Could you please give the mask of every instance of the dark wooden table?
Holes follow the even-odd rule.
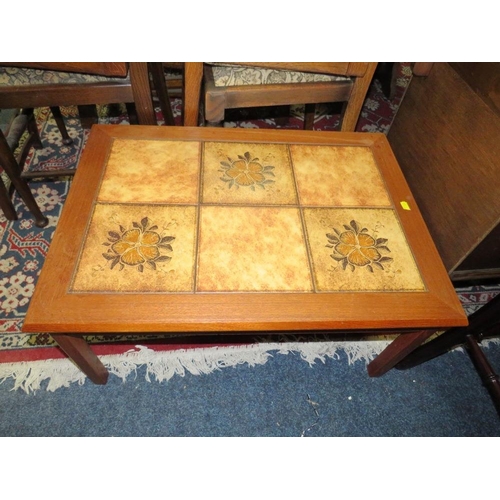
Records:
[[[105,383],[109,374],[82,336],[87,334],[162,333],[210,334],[219,333],[333,332],[343,336],[364,333],[402,333],[367,367],[371,377],[384,374],[438,329],[467,325],[466,317],[418,209],[386,139],[383,134],[138,126],[93,126],[24,322],[24,332],[49,332],[72,360],[96,383]]]

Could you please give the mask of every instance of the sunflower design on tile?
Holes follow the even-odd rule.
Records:
[[[139,272],[143,272],[145,266],[156,271],[158,262],[166,262],[171,260],[170,256],[161,253],[174,251],[170,243],[176,238],[171,236],[162,236],[157,232],[158,228],[156,225],[150,225],[149,219],[145,217],[139,223],[135,222],[132,223],[132,229],[126,229],[120,225],[118,231],[108,231],[108,242],[103,243],[103,245],[109,247],[107,252],[102,254],[104,258],[108,260],[112,270],[116,265],[119,270],[123,270],[126,266],[131,267],[136,267]]]
[[[222,169],[218,171],[223,173],[221,180],[228,183],[229,189],[234,185],[237,187],[249,187],[254,191],[256,186],[265,189],[265,185],[276,182],[272,179],[268,178],[270,176],[274,177],[274,166],[265,166],[260,162],[259,158],[253,158],[249,152],[245,152],[243,156],[239,154],[237,159],[232,159],[228,157],[228,161],[224,161],[220,162]]]
[[[362,228],[355,220],[351,220],[350,225],[343,225],[344,231],[340,231],[334,227],[335,234],[330,233],[326,235],[329,243],[325,246],[333,249],[332,258],[341,264],[344,270],[349,267],[353,272],[357,267],[365,267],[368,271],[372,272],[376,269],[384,270],[383,263],[388,263],[394,260],[390,257],[382,255],[385,253],[390,253],[390,249],[386,246],[388,240],[383,238],[374,238],[369,234],[367,228]]]

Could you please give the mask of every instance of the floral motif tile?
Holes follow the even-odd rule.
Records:
[[[312,284],[300,213],[298,208],[272,207],[240,207],[202,206],[200,216],[200,229],[198,255],[197,290],[202,292],[221,291],[259,292],[268,291],[301,291],[305,292],[312,291]]]
[[[281,205],[297,204],[297,199],[288,146],[281,144],[225,143],[208,142],[204,144],[203,163],[203,178],[202,203]]]
[[[196,208],[191,206],[100,204],[95,207],[81,255],[79,259],[71,288],[75,292],[192,292],[194,287],[194,276],[196,221]]]
[[[323,292],[332,291],[424,291],[425,287],[402,229],[392,209],[368,209],[304,208],[303,211],[309,245],[313,263],[316,290]]]
[[[299,145],[290,145],[291,154],[297,183],[300,203],[307,206],[390,206],[391,202],[384,183],[370,148],[365,147]]]
[[[200,143],[187,141],[145,140],[132,140],[116,139],[113,144],[98,197],[99,201],[109,202],[134,203],[196,203],[198,199],[199,167],[200,159]]]
[[[176,293],[253,292],[417,291],[424,291],[425,287],[371,151],[365,147],[240,143],[137,140],[116,140],[113,145],[80,257],[76,266],[71,288],[73,292]]]

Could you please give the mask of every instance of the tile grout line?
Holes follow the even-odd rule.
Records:
[[[295,173],[295,169],[292,155],[291,153],[290,144],[287,144],[287,152],[291,168],[295,191],[298,211],[301,222],[306,254],[309,266],[310,279],[313,293],[318,293],[316,285],[314,265],[312,259],[312,258],[307,230],[304,218],[303,209],[300,198],[299,189]]]
[[[199,255],[199,249],[201,229],[201,211],[203,191],[204,158],[205,145],[205,141],[200,141],[199,146],[199,157],[198,188],[198,192],[196,210],[196,235],[194,248],[193,271],[193,294],[197,294],[198,277]]]

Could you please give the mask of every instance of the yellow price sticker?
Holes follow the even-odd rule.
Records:
[[[406,201],[401,201],[400,204],[404,210],[411,210],[410,206],[409,205]]]

